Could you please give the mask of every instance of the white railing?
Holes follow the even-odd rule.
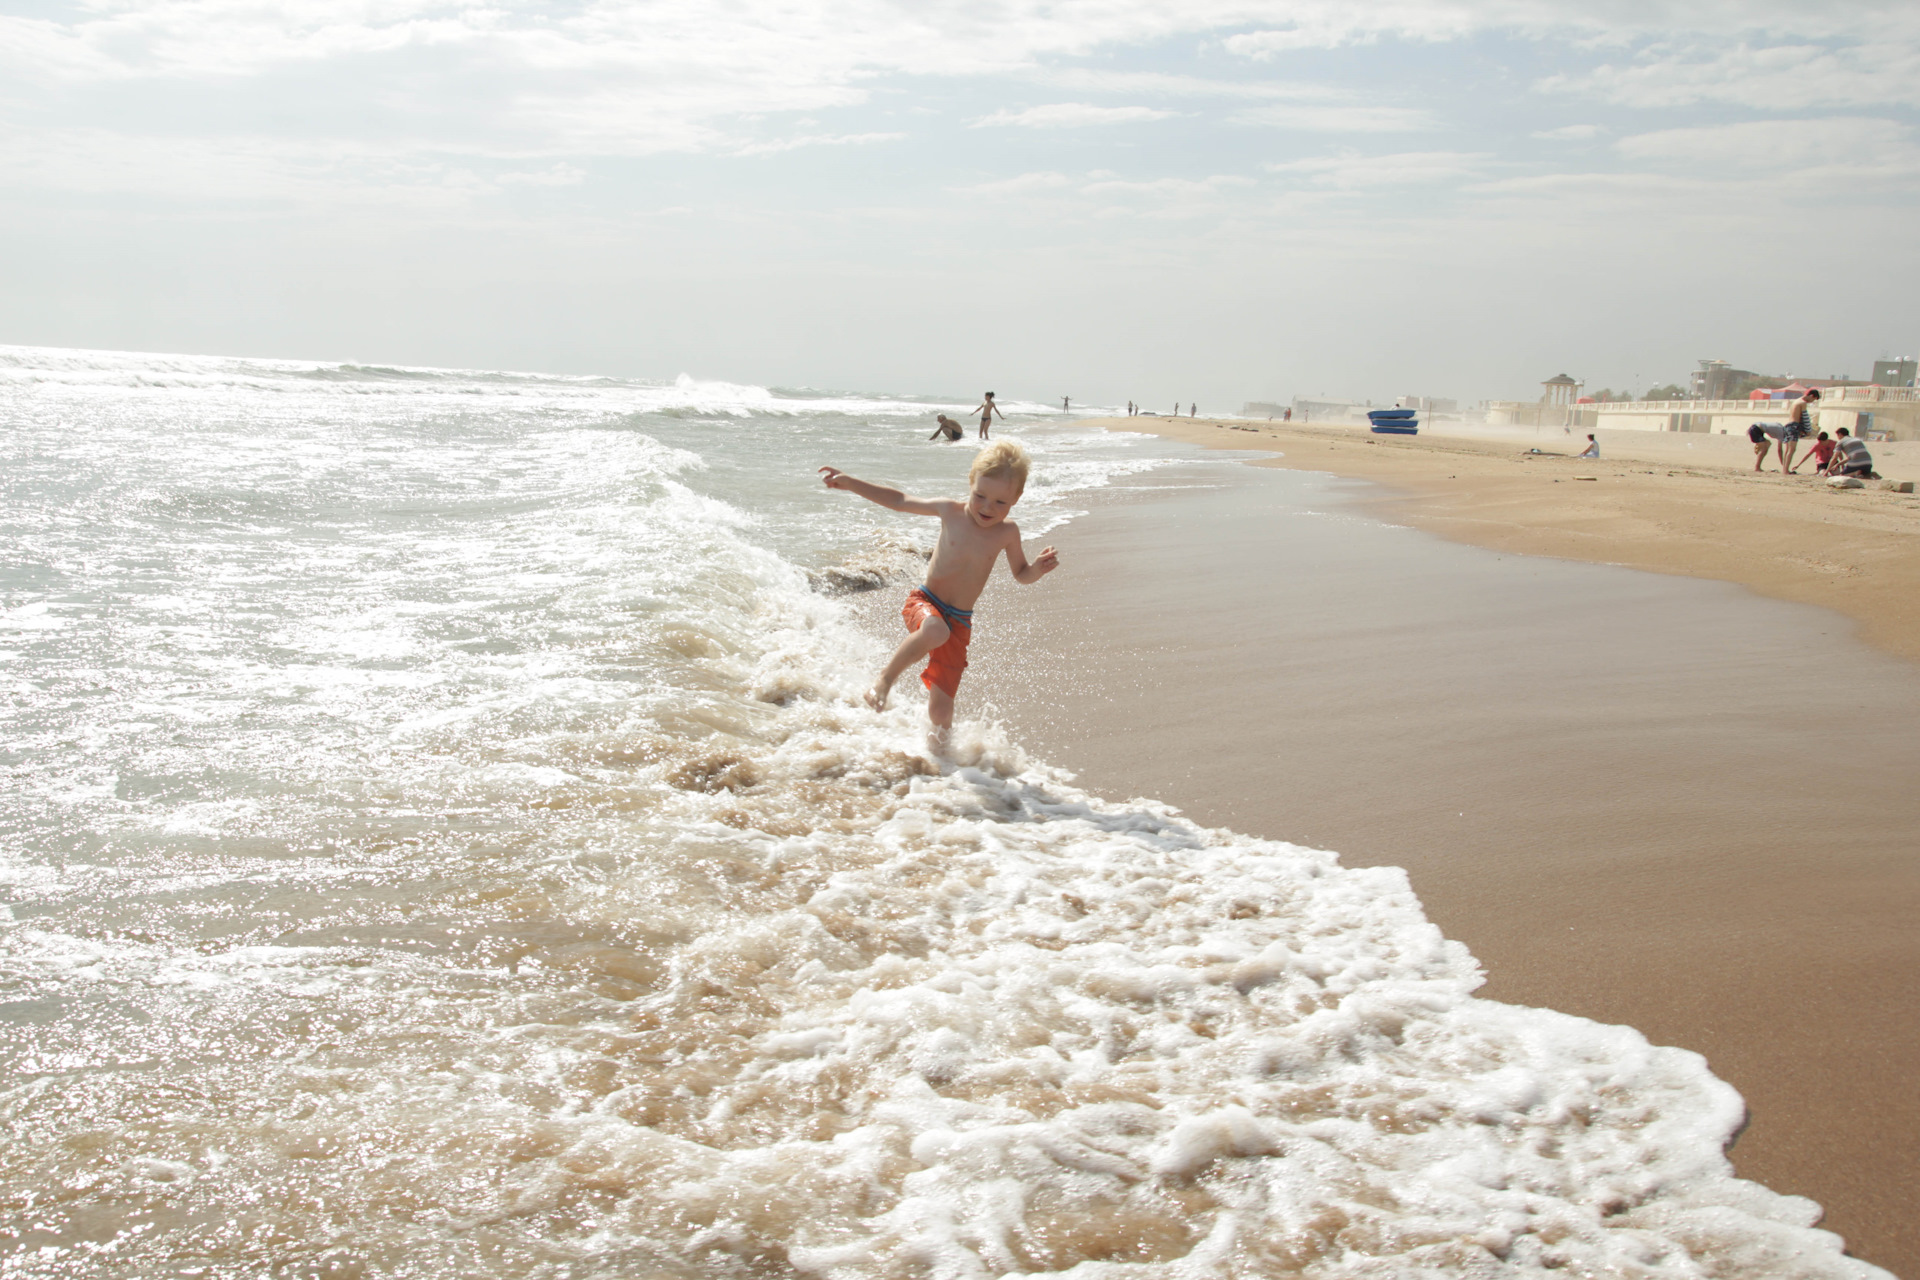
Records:
[[[1581,410],[1595,410],[1605,413],[1785,413],[1798,399],[1740,400],[1672,400],[1623,402],[1619,401],[1597,402],[1572,406]],[[1823,390],[1821,399],[1813,407],[1834,407],[1843,404],[1920,402],[1920,390],[1912,388],[1888,388],[1865,386]]]
[[[1855,387],[1836,387],[1822,392],[1822,402],[1855,401],[1908,403],[1920,402],[1920,388],[1893,388],[1874,386]]]
[[[1591,410],[1606,413],[1666,414],[1675,413],[1785,413],[1796,402],[1791,400],[1741,400],[1668,400],[1625,402],[1618,401],[1598,402],[1571,406],[1578,410]]]

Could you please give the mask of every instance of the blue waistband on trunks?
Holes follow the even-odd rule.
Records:
[[[973,610],[964,610],[948,605],[924,585],[918,589],[941,613],[950,624],[955,623],[966,626],[970,629]]]

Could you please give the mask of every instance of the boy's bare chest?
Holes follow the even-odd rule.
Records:
[[[976,564],[989,565],[1000,549],[1004,539],[1000,530],[984,531],[973,526],[964,516],[957,520],[942,521],[942,529],[935,552],[936,561],[944,560],[954,564]]]

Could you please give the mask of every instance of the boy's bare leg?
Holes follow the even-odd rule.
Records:
[[[886,710],[892,686],[906,669],[925,655],[946,642],[951,633],[949,625],[939,616],[925,618],[921,625],[904,640],[889,660],[873,687],[862,696],[868,705],[877,711]]]
[[[944,752],[949,742],[954,708],[954,697],[936,686],[930,686],[928,690],[928,714],[931,725],[928,735],[928,746],[936,752]]]

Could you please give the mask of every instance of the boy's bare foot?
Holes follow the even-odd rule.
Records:
[[[929,752],[937,756],[946,756],[950,740],[950,726],[930,725],[926,737],[926,742]]]
[[[888,704],[890,689],[880,685],[876,685],[863,693],[863,701],[872,709],[877,712],[885,711]]]

